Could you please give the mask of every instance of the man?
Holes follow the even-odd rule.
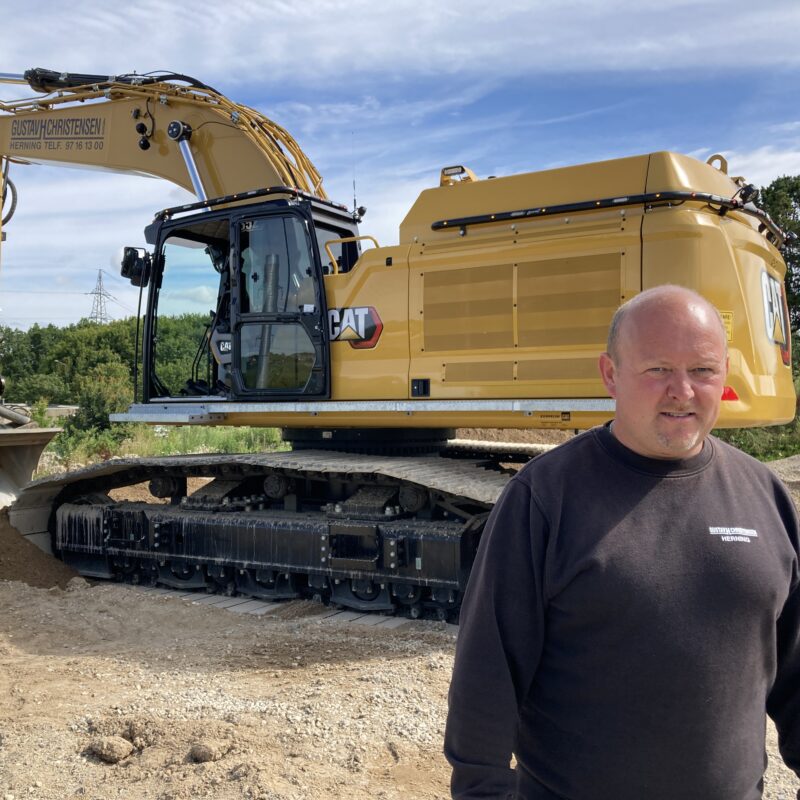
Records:
[[[784,762],[800,774],[800,584],[798,523],[790,496],[765,466],[708,435],[718,415],[728,364],[725,330],[715,309],[699,295],[674,285],[645,291],[617,310],[599,366],[603,381],[617,405],[613,424],[587,432],[526,465],[509,484],[487,524],[463,604],[444,749],[453,768],[452,791],[454,798],[518,798],[526,800],[756,800],[763,795],[765,710],[776,720]]]

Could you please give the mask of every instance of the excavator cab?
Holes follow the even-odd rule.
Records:
[[[235,395],[241,397],[282,395],[323,397],[328,396],[327,342],[324,336],[323,296],[319,258],[310,231],[312,223],[301,214],[279,208],[254,212],[248,211],[234,220],[233,231],[234,235],[231,306],[231,326],[233,337],[233,387]]]
[[[128,247],[121,272],[135,284],[149,286],[142,353],[143,367],[143,399],[178,401],[189,398],[240,400],[327,398],[330,393],[329,360],[325,301],[319,245],[309,205],[273,201],[167,219],[148,228],[148,239],[156,246],[152,258]],[[175,340],[183,343],[176,359]]]

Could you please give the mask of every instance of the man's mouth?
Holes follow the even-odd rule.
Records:
[[[686,418],[694,416],[694,412],[661,412],[661,414],[668,417],[677,419]]]

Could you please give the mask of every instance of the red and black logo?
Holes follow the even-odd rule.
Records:
[[[367,349],[374,348],[377,344],[383,329],[382,321],[374,307],[352,307],[328,310],[329,333],[330,341],[348,341],[351,347],[358,349]]]

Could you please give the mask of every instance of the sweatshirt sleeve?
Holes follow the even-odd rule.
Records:
[[[785,764],[800,777],[800,584],[797,584],[790,596],[777,623],[778,651],[778,662],[776,678],[768,698],[767,711],[775,722],[778,734],[779,748]]]
[[[449,695],[449,709],[445,737],[445,754],[453,769],[451,783],[452,797],[460,800],[515,797],[516,777],[509,764],[516,740],[519,709],[532,683],[541,655],[544,626],[544,557],[547,526],[526,485],[516,478],[508,486],[493,510],[483,534],[462,605],[454,668]]]
[[[794,505],[783,489],[777,498],[777,503],[782,512],[796,556],[792,590],[777,621],[777,667],[775,680],[767,699],[767,713],[774,720],[778,734],[779,749],[786,765],[800,777],[800,531]]]

